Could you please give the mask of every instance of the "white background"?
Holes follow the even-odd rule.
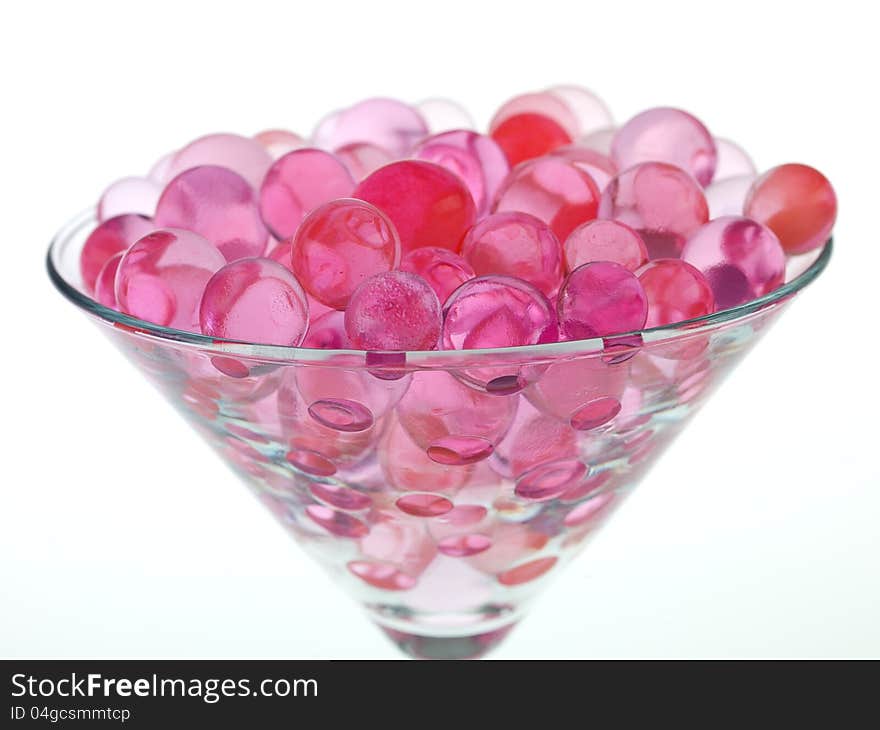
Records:
[[[47,240],[68,218],[92,203],[112,178],[145,172],[156,157],[203,133],[283,126],[305,134],[325,111],[369,95],[460,99],[484,125],[493,109],[513,94],[558,83],[584,84],[604,96],[621,121],[649,105],[676,105],[695,111],[715,133],[743,142],[761,167],[802,160],[826,172],[841,199],[834,260],[824,276],[798,300],[680,438],[599,538],[548,590],[530,615],[494,657],[804,657],[880,655],[880,489],[876,304],[880,295],[880,229],[876,25],[854,3],[554,2],[171,2],[6,3],[0,11],[0,146],[2,373],[2,468],[0,502],[0,656],[395,657],[398,653],[288,538],[241,485],[86,319],[53,291],[42,266]]]

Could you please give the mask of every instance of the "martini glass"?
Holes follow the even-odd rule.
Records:
[[[422,658],[479,657],[504,638],[544,587],[586,545],[707,398],[799,292],[825,269],[833,244],[790,261],[786,284],[765,297],[706,317],[609,338],[490,350],[389,353],[291,348],[221,340],[151,324],[101,306],[84,293],[78,266],[80,250],[96,219],[87,211],[61,230],[49,248],[48,274],[60,292],[99,326],[213,448],[302,547],[316,559],[405,653]]]

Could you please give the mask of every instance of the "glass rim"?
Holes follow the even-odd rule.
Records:
[[[521,358],[531,360],[580,353],[605,351],[610,343],[626,344],[636,342],[643,344],[672,341],[703,332],[719,325],[746,319],[753,314],[789,299],[815,280],[826,268],[833,250],[833,237],[829,237],[814,260],[799,274],[772,292],[740,305],[688,320],[614,335],[608,337],[509,347],[460,350],[440,350],[394,351],[385,354],[405,357],[407,364],[417,364],[420,360],[431,364],[464,359],[497,357],[505,360]],[[215,337],[166,327],[130,316],[102,305],[84,293],[61,273],[58,259],[63,248],[87,227],[97,223],[95,209],[87,209],[74,218],[59,230],[51,240],[46,257],[46,264],[50,280],[63,296],[88,314],[120,329],[221,354],[274,361],[311,362],[336,358],[363,358],[368,351],[351,349],[323,349],[263,344]]]

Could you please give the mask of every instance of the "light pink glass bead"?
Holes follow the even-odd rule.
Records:
[[[478,217],[482,217],[488,210],[510,168],[503,150],[490,137],[466,130],[454,130],[431,136],[419,143],[412,152],[413,157],[438,164],[459,176],[466,184],[476,205]]]
[[[356,183],[345,165],[330,153],[318,149],[304,148],[288,153],[276,161],[267,173],[259,192],[260,210],[263,220],[277,238],[282,239],[292,236],[306,215],[322,204],[334,199],[350,196]]]
[[[330,114],[319,123],[312,136],[313,145],[326,149],[336,149],[351,142],[369,142],[389,151],[397,157],[406,155],[417,141],[428,134],[428,129],[425,121],[416,109],[400,101],[383,98],[375,98],[362,101],[348,108]]]
[[[440,303],[435,293],[425,280],[414,274],[395,270],[376,274],[365,281],[353,292],[345,313],[346,331],[355,347],[367,350],[391,351],[430,350],[436,347],[440,331]]]
[[[382,212],[370,204],[357,199],[342,199],[331,201],[313,210],[300,225],[295,235],[292,250],[292,270],[306,291],[322,303],[339,310],[345,309],[354,290],[370,276],[396,268],[400,260],[400,242],[391,222]]]
[[[159,185],[163,187],[171,180],[171,168],[174,156],[177,154],[175,150],[163,156],[155,162],[148,172],[147,177]]]
[[[600,193],[593,179],[577,165],[559,157],[550,156],[530,161],[519,166],[511,172],[499,191],[493,212],[516,211],[530,213],[548,224],[561,242],[578,226],[597,217]]]
[[[691,114],[679,109],[662,107],[646,110],[632,118],[619,129],[612,142],[612,158],[620,170],[625,170],[637,164],[647,162],[664,162],[679,167],[688,172],[703,186],[710,183],[715,172],[717,161],[717,152],[714,139],[703,124]]]
[[[319,349],[354,349],[350,339],[345,331],[344,322],[344,311],[330,310],[316,318],[311,318],[307,335],[302,344],[305,347]]]
[[[300,285],[289,269],[273,261],[263,258],[248,258],[229,263],[214,274],[205,287],[200,306],[200,322],[202,333],[214,337],[263,344],[298,347],[305,336],[309,321],[306,297]]]
[[[677,257],[687,237],[708,220],[708,207],[702,190],[693,177],[680,168],[661,162],[647,162],[625,170],[612,179],[602,194],[599,210],[599,218],[617,220],[630,226],[643,238],[651,258]]]
[[[186,170],[196,167],[211,165],[228,168],[242,176],[254,189],[258,189],[265,175],[272,163],[272,158],[264,146],[254,139],[227,133],[216,133],[198,138],[175,153],[167,172],[169,180]]]
[[[490,574],[505,570],[517,562],[529,557],[546,546],[548,539],[547,535],[532,529],[526,525],[501,523],[496,525],[489,535],[492,541],[492,547],[466,560],[479,570]]]
[[[183,230],[164,229],[153,232],[140,239],[130,247],[119,264],[115,287],[116,298],[121,311],[132,316],[171,328],[199,332],[199,305],[205,285],[214,273],[226,264],[224,257],[212,243],[198,234]]]
[[[712,179],[713,183],[731,178],[745,176],[756,176],[757,170],[754,163],[744,149],[732,141],[721,138],[715,138],[717,153],[717,161],[715,173]]]
[[[379,521],[374,524],[369,536],[364,538],[359,545],[362,555],[367,558],[393,565],[407,575],[417,577],[426,569],[436,555],[436,548],[426,531],[422,520],[402,519],[400,513],[392,508],[378,513]]]
[[[492,119],[489,126],[490,133],[499,128],[504,122],[513,117],[523,114],[537,114],[551,119],[561,126],[572,139],[580,133],[580,127],[577,117],[569,104],[560,95],[549,92],[534,92],[520,95],[513,98],[503,104],[496,113]]]
[[[447,556],[452,557],[467,557],[479,554],[490,548],[492,544],[491,538],[481,534],[467,534],[465,535],[454,535],[440,540],[437,544],[438,551]]]
[[[488,461],[489,465],[504,478],[514,480],[539,464],[577,457],[578,453],[576,433],[566,421],[554,415],[548,415],[536,409],[528,399],[520,398],[516,416],[506,436],[497,446],[492,456]],[[524,393],[531,399],[528,388]],[[568,411],[572,407],[569,400]]]
[[[650,262],[637,272],[648,301],[648,314],[645,326],[649,328],[666,325],[708,315],[715,311],[715,298],[709,283],[700,271],[685,261],[678,259],[658,259]]]
[[[575,85],[561,85],[547,89],[548,93],[564,102],[572,112],[576,122],[575,136],[583,136],[612,125],[613,119],[609,109],[601,99],[589,90]]]
[[[337,511],[325,505],[314,504],[306,507],[305,513],[313,522],[335,536],[352,539],[359,539],[365,537],[370,531],[369,526],[357,518],[344,512]]]
[[[473,199],[464,183],[458,176],[435,164],[419,160],[406,160],[388,164],[374,172],[358,184],[352,196],[371,203],[384,212],[392,221],[400,239],[403,255],[421,246],[432,246],[458,251],[463,235],[475,223],[476,211]]]
[[[581,147],[592,149],[610,158],[611,156],[612,143],[617,131],[617,127],[606,127],[590,133],[577,140],[577,145]]]
[[[476,126],[468,111],[456,102],[443,98],[431,98],[417,103],[416,108],[426,122],[430,132],[435,134],[441,132],[452,130],[463,130],[472,129]]]
[[[648,252],[640,236],[628,226],[617,221],[607,220],[594,220],[583,224],[575,229],[564,242],[563,253],[566,270],[571,271],[586,263],[597,261],[610,261],[618,264],[634,272],[648,260]]]
[[[390,565],[381,563],[372,563],[368,561],[351,561],[347,565],[350,572],[372,587],[384,590],[395,591],[412,589],[418,581],[414,578]]]
[[[575,164],[590,175],[600,192],[604,190],[608,183],[618,172],[617,167],[608,156],[593,149],[575,144],[556,149],[551,154],[565,159]]]
[[[733,216],[728,216],[713,220],[702,227],[689,238],[682,252],[682,259],[701,271],[711,286],[719,310],[736,306],[771,292],[783,283],[785,272],[785,255],[777,237],[770,229],[748,218]]]
[[[448,298],[450,294],[462,284],[476,276],[475,272],[469,263],[459,255],[449,250],[435,247],[423,247],[414,250],[404,256],[400,264],[400,269],[420,276],[427,281],[437,295],[442,305]]]
[[[335,149],[334,154],[347,168],[356,182],[362,180],[375,170],[391,162],[395,159],[391,153],[375,145],[368,143],[353,142]]]
[[[117,304],[115,293],[115,279],[119,264],[124,254],[124,251],[120,251],[109,258],[101,269],[96,280],[94,290],[94,297],[97,302],[109,308],[115,309]]]
[[[260,132],[254,135],[254,139],[264,147],[272,159],[276,160],[288,153],[297,149],[307,146],[307,142],[300,136],[290,131],[277,129],[272,129]]]
[[[588,468],[579,459],[565,459],[541,464],[523,474],[517,481],[514,494],[524,499],[535,501],[545,501],[556,498],[570,490],[580,482],[588,472]]]
[[[254,190],[243,177],[229,169],[207,165],[186,170],[173,179],[166,187],[158,203],[155,219],[157,227],[179,228],[195,232],[211,241],[229,261],[247,257],[260,256],[265,251],[269,234],[261,219]]]
[[[157,203],[162,191],[161,185],[149,178],[135,177],[127,177],[118,180],[105,189],[98,203],[97,215],[99,221],[105,221],[116,216],[127,214],[138,214],[151,218],[155,213]]]
[[[150,220],[142,216],[133,214],[117,216],[100,223],[91,233],[84,244],[80,256],[80,270],[84,286],[87,292],[94,291],[95,283],[99,273],[109,258],[119,252],[123,252],[137,240],[156,228]]]
[[[710,219],[714,219],[722,216],[737,215],[742,215],[746,198],[755,179],[754,175],[735,176],[715,181],[706,187],[704,191],[708,206]]]
[[[417,517],[436,517],[447,513],[453,509],[453,503],[448,499],[440,495],[427,493],[411,493],[398,498],[395,504],[401,511],[409,515]]]
[[[478,223],[465,235],[460,254],[470,264],[477,276],[494,275],[505,275],[519,278],[530,283],[548,296],[552,296],[558,288],[562,279],[562,251],[559,241],[547,224],[530,214],[513,211],[492,214]]]
[[[619,264],[599,261],[582,265],[570,273],[561,288],[557,305],[561,331],[568,340],[586,339],[639,330],[643,327],[647,316],[647,299],[642,285],[634,274]]]

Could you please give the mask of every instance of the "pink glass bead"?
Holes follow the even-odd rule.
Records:
[[[95,228],[84,243],[80,256],[80,270],[84,286],[87,292],[92,292],[99,273],[109,258],[119,252],[124,252],[131,244],[157,227],[150,220],[142,216],[133,214],[117,216],[102,222]]]
[[[356,199],[332,200],[309,213],[296,232],[292,248],[292,270],[308,293],[321,302],[340,311],[346,307],[354,290],[369,277],[395,268],[400,260],[400,243],[391,221],[379,210],[370,204]]]
[[[583,136],[598,130],[606,128],[613,124],[613,118],[607,106],[600,98],[590,91],[582,87],[571,85],[561,85],[547,89],[548,93],[564,102],[571,111],[576,121],[575,136]]]
[[[427,281],[437,295],[442,305],[452,292],[465,282],[475,277],[475,272],[469,263],[459,255],[446,249],[434,247],[422,247],[409,252],[402,260],[400,264],[400,269],[420,276]]]
[[[602,194],[599,210],[599,218],[617,220],[630,226],[643,238],[651,258],[677,257],[687,237],[708,220],[708,207],[702,190],[693,177],[680,168],[661,162],[647,162],[625,170],[612,179]]]
[[[717,161],[717,151],[714,140],[704,125],[692,115],[679,109],[662,107],[646,110],[632,118],[619,129],[612,142],[612,158],[620,170],[625,170],[637,164],[647,162],[664,162],[678,167],[688,172],[703,186],[710,183],[715,172]]]
[[[522,564],[498,574],[498,582],[506,586],[511,587],[519,585],[535,580],[539,578],[551,570],[557,562],[558,558],[554,556],[550,556],[541,558]]]
[[[468,281],[449,297],[444,307],[442,341],[444,349],[470,349],[521,346],[556,341],[557,331],[556,316],[547,298],[536,288],[524,281],[508,276],[483,276]]]
[[[175,177],[166,187],[157,206],[155,222],[158,227],[179,228],[195,232],[211,241],[229,261],[247,257],[260,256],[266,249],[268,233],[260,217],[255,191],[245,179],[230,169],[210,165],[189,169]]]
[[[419,247],[432,246],[458,251],[465,232],[475,223],[476,213],[475,204],[465,184],[458,176],[435,164],[418,160],[405,160],[388,164],[374,172],[358,184],[352,196],[376,205],[390,218],[398,233],[404,255]]]
[[[356,539],[365,537],[371,531],[366,524],[357,518],[344,512],[337,511],[325,505],[314,504],[306,507],[305,511],[307,516],[315,523],[337,537]]]
[[[258,189],[265,175],[272,163],[272,157],[261,143],[253,139],[234,134],[218,133],[200,137],[179,150],[172,159],[167,174],[169,180],[189,169],[207,165],[224,167],[237,173],[247,181],[253,189]]]
[[[475,125],[472,118],[466,109],[452,100],[441,98],[431,98],[418,103],[416,108],[422,116],[426,123],[430,132],[435,134],[443,131],[473,129]]]
[[[593,220],[578,226],[566,239],[563,246],[564,263],[567,271],[571,271],[586,263],[597,261],[608,261],[616,263],[634,272],[648,260],[648,252],[640,236],[628,226],[620,222],[609,220]]]
[[[577,145],[581,147],[592,149],[610,158],[613,140],[617,132],[617,127],[610,126],[597,130],[586,135],[577,140]]]
[[[561,330],[568,340],[586,339],[639,330],[644,326],[647,315],[647,299],[642,285],[634,274],[619,264],[599,261],[582,265],[570,273],[561,288],[557,305]]]
[[[326,149],[335,149],[352,142],[368,142],[388,150],[396,156],[405,156],[416,141],[427,135],[428,129],[425,121],[416,109],[400,101],[383,98],[375,98],[362,101],[348,108],[330,114],[319,123],[312,136],[313,145]]]
[[[785,272],[785,255],[777,237],[768,227],[748,218],[733,216],[728,216],[713,220],[702,227],[689,238],[682,252],[681,258],[702,272],[711,287],[719,310],[736,306],[771,292],[783,283]]]
[[[331,460],[319,453],[309,449],[292,446],[285,456],[287,462],[301,471],[312,475],[325,477],[330,476],[336,473],[336,467]],[[329,499],[323,499],[333,506],[340,506]],[[320,498],[318,494],[314,496]]]
[[[458,175],[466,184],[476,205],[478,217],[482,217],[488,210],[510,168],[503,151],[493,139],[475,132],[464,130],[454,130],[428,137],[417,145],[412,154],[413,157],[437,164]]]
[[[119,264],[124,254],[124,251],[119,251],[108,259],[100,271],[96,280],[94,290],[94,296],[96,301],[104,306],[112,309],[116,308],[115,283],[115,279]]]
[[[199,333],[199,305],[205,285],[214,273],[226,264],[224,257],[213,244],[198,234],[186,230],[162,229],[146,235],[131,246],[121,260],[116,276],[115,293],[120,310],[129,315],[163,326]]]
[[[356,347],[367,350],[391,351],[430,350],[436,347],[440,331],[440,304],[435,293],[424,279],[416,275],[398,270],[376,274],[365,281],[353,292],[345,313],[345,327],[350,339]]]
[[[490,136],[504,152],[510,166],[514,167],[524,161],[543,156],[560,147],[571,144],[572,138],[565,128],[552,118],[536,113],[521,113],[509,117],[497,125],[491,132]]]
[[[785,252],[791,255],[804,253],[824,244],[830,236],[837,212],[837,202],[835,193],[829,181],[818,171],[804,164],[785,164],[771,169],[756,180],[747,197],[743,214],[769,227],[777,236]]]
[[[493,212],[514,211],[530,213],[548,224],[560,241],[564,241],[575,227],[585,222],[596,218],[599,205],[600,194],[594,180],[577,165],[559,157],[550,156],[524,163],[512,171],[499,191]]]
[[[755,180],[754,174],[735,177],[731,177],[715,181],[706,187],[704,191],[709,210],[710,219],[731,215],[742,215],[746,198]]]
[[[550,228],[542,221],[530,214],[513,211],[492,214],[478,223],[465,235],[460,254],[470,264],[477,276],[493,275],[506,275],[527,281],[548,296],[553,295],[560,285],[562,278],[562,251],[559,241]]]
[[[395,591],[412,589],[416,584],[416,579],[390,565],[365,561],[350,561],[347,566],[350,572],[369,585],[378,589]]]
[[[375,170],[393,161],[394,157],[390,152],[370,143],[353,142],[338,148],[333,153],[347,168],[356,182],[362,180]]]
[[[284,266],[268,259],[260,258],[247,258],[227,264],[213,275],[205,287],[200,306],[200,322],[202,333],[213,337],[280,346],[298,346],[304,338],[308,325],[308,308],[305,294],[293,274]]]
[[[428,566],[436,555],[436,547],[428,534],[422,521],[402,518],[400,512],[392,508],[376,512],[377,520],[368,536],[361,540],[359,547],[363,557],[393,565],[413,577],[419,576]]]
[[[536,501],[545,501],[557,498],[577,485],[587,473],[588,469],[579,459],[561,459],[561,460],[543,463],[523,474],[517,481],[514,493],[521,498]]]
[[[275,236],[281,240],[294,235],[303,218],[320,205],[334,199],[350,196],[356,183],[345,165],[330,153],[318,149],[304,148],[288,153],[276,161],[267,173],[259,192],[259,206],[263,220]]]
[[[149,179],[164,187],[171,178],[171,167],[176,151],[168,153],[156,161],[150,169],[147,175]]]
[[[578,136],[580,126],[573,110],[562,96],[547,91],[527,93],[517,96],[504,103],[491,120],[489,127],[490,133],[494,133],[504,122],[513,117],[525,114],[531,114],[540,115],[551,120],[564,130],[568,136],[573,137]]]
[[[155,213],[157,203],[162,191],[160,184],[148,178],[134,177],[127,177],[118,180],[105,189],[98,203],[97,215],[99,221],[105,221],[116,216],[127,214],[138,214],[151,218]]]
[[[288,153],[297,149],[307,146],[307,142],[301,137],[293,132],[277,129],[272,129],[263,131],[254,135],[254,139],[263,146],[273,160],[276,160]]]
[[[372,506],[372,499],[367,495],[342,485],[314,483],[308,487],[312,495],[317,499],[335,508],[346,511],[361,511]]]
[[[618,172],[617,167],[607,155],[587,147],[576,145],[569,145],[556,149],[551,154],[565,159],[575,164],[590,175],[600,192],[605,189],[608,183]]]
[[[638,277],[644,289],[648,303],[648,314],[645,326],[649,328],[667,325],[708,315],[715,311],[715,297],[704,275],[692,265],[680,259],[658,259],[650,262],[638,271]]]
[[[527,525],[499,523],[495,525],[488,534],[492,541],[491,547],[476,556],[468,558],[468,562],[480,571],[491,574],[507,569],[518,561],[530,558],[538,551],[545,547],[548,541],[548,536],[531,528]]]
[[[318,317],[310,320],[307,336],[302,343],[303,347],[319,349],[354,349],[344,327],[344,311],[331,310]]]
[[[731,178],[745,176],[756,176],[757,170],[749,155],[738,145],[732,141],[721,138],[715,138],[717,153],[717,161],[715,173],[712,179],[713,183]]]
[[[465,535],[454,535],[440,540],[437,544],[437,548],[440,553],[450,557],[467,557],[479,554],[490,548],[492,544],[491,538],[481,534],[467,534]]]
[[[398,509],[410,515],[418,517],[436,517],[444,514],[453,509],[453,503],[446,498],[439,495],[426,493],[411,493],[399,498],[395,503]]]

